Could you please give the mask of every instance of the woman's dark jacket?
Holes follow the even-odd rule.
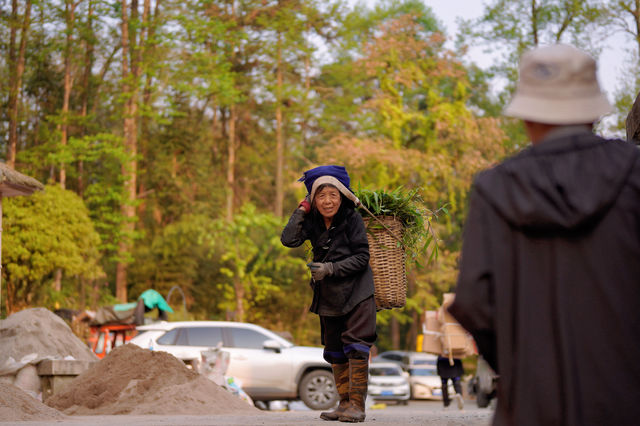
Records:
[[[340,316],[348,313],[359,303],[374,294],[373,274],[369,264],[369,247],[363,220],[357,212],[343,203],[333,220],[330,228],[326,229],[323,219],[315,209],[306,216],[303,210],[296,209],[282,233],[281,242],[285,247],[297,247],[310,240],[313,250],[313,262],[333,262],[333,275],[311,284],[314,292],[310,311],[322,316]]]

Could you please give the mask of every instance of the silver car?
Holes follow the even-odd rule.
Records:
[[[368,394],[375,400],[396,401],[400,404],[406,405],[410,397],[410,386],[407,378],[408,374],[401,369],[396,363],[384,362],[372,362],[369,366],[369,375]]]
[[[435,366],[421,364],[416,365],[412,365],[408,367],[409,379],[411,390],[411,399],[442,399],[442,386],[441,379],[438,375]],[[450,384],[450,386],[452,396],[455,392]]]
[[[185,322],[162,322],[138,327],[139,334],[129,341],[144,348],[167,352],[195,368],[200,360],[202,351],[221,345],[222,349],[230,354],[229,366],[226,374],[240,380],[243,390],[255,401],[290,400],[301,399],[310,409],[323,410],[335,405],[338,398],[330,365],[322,357],[323,349],[318,347],[297,346],[277,334],[257,325],[246,323],[218,321],[187,321]]]

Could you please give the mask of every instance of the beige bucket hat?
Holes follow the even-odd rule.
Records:
[[[560,44],[534,48],[522,55],[519,68],[519,78],[514,96],[504,111],[505,115],[531,121],[550,124],[580,124],[594,122],[613,109],[599,86],[596,73],[596,61],[588,54],[572,46]]]

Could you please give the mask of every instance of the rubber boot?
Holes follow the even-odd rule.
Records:
[[[344,363],[342,364],[332,364],[332,368],[336,387],[340,400],[338,407],[334,410],[330,412],[322,412],[319,418],[330,421],[337,421],[341,415],[349,405],[349,363]]]
[[[340,422],[363,422],[365,418],[365,403],[368,385],[368,359],[349,359],[349,406],[339,418]]]

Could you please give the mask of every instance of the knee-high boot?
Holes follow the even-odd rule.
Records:
[[[340,399],[338,407],[334,410],[330,412],[321,412],[320,418],[331,421],[336,421],[349,405],[349,363],[344,363],[342,364],[332,364],[332,368],[336,389]]]
[[[339,417],[340,422],[363,422],[365,418],[365,403],[368,385],[368,359],[349,359],[349,406]]]

